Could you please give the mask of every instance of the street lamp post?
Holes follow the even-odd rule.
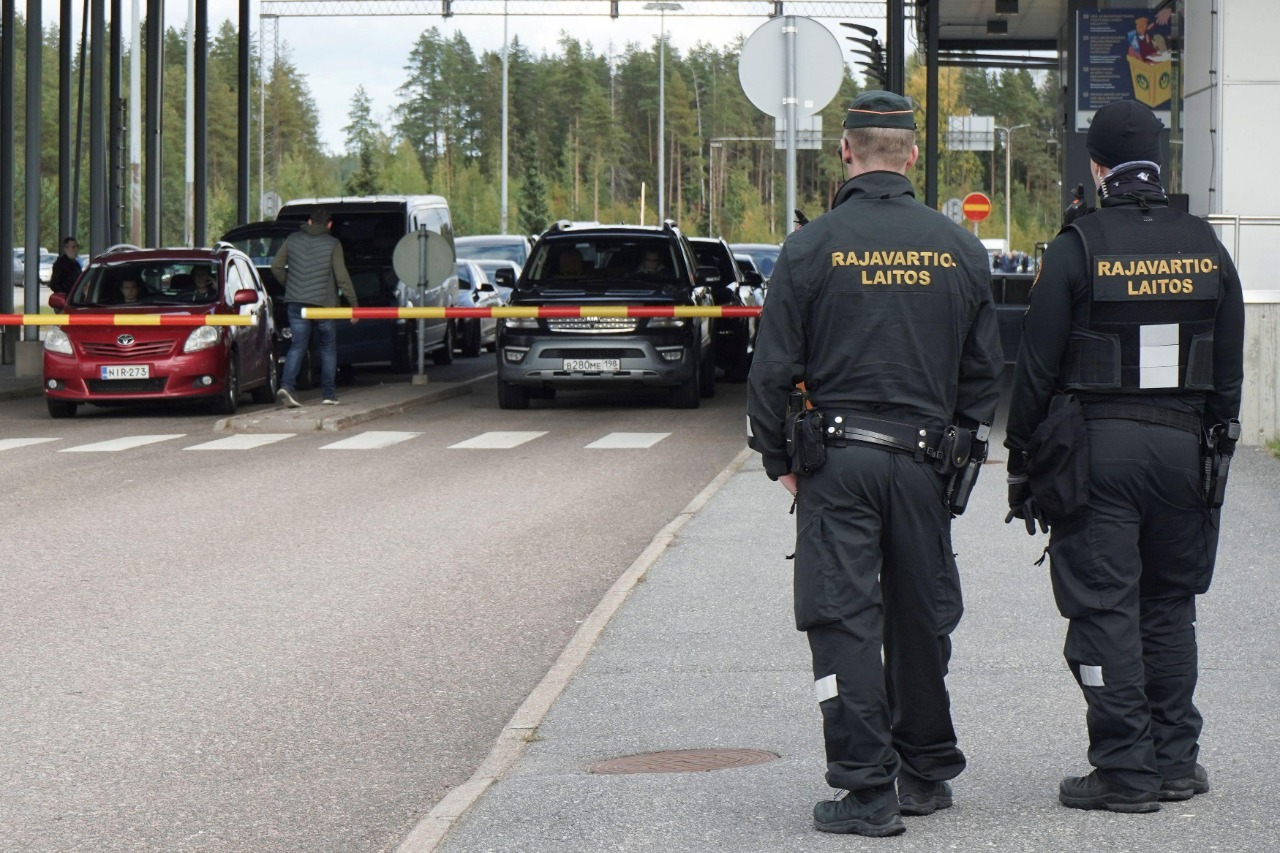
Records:
[[[1011,184],[1010,180],[1011,162],[1011,144],[1012,132],[1018,129],[1029,128],[1031,124],[1021,124],[1013,126],[995,126],[995,129],[1004,131],[1005,135],[1006,162],[1005,179],[1005,215],[1006,221],[1005,252],[1009,253],[1011,249]]]
[[[643,9],[660,11],[660,53],[659,76],[658,178],[657,219],[660,224],[665,218],[665,11],[670,10],[675,11],[683,8],[679,2],[650,2],[645,5]]]

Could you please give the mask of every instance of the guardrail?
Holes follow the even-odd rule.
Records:
[[[176,326],[180,327],[211,326],[258,326],[258,314],[241,315],[129,314],[99,313],[74,314],[0,314],[0,326]]]
[[[302,309],[303,318],[315,320],[350,319],[452,319],[492,318],[568,318],[591,317],[618,318],[651,318],[662,317],[693,318],[698,317],[723,318],[759,316],[762,309],[758,306],[646,306],[624,305],[562,306],[507,306],[484,308],[417,307],[413,308],[330,308],[308,307]]]

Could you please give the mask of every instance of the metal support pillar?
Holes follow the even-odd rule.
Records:
[[[124,126],[125,104],[122,93],[123,79],[123,25],[122,0],[110,0],[109,14],[110,22],[108,103],[107,111],[108,139],[107,172],[107,210],[106,221],[107,243],[114,244],[123,242],[124,208],[123,204],[124,182]]]
[[[61,252],[61,238],[74,235],[76,228],[76,213],[73,206],[72,153],[72,56],[74,41],[72,35],[74,31],[72,0],[61,0],[59,17],[58,144],[58,251]]]
[[[144,146],[144,198],[145,244],[150,247],[161,246],[161,229],[162,199],[161,192],[162,122],[163,28],[164,0],[146,0],[146,94],[145,98],[146,118]]]
[[[237,95],[237,157],[236,224],[243,224],[250,221],[250,137],[252,126],[250,110],[251,72],[251,25],[250,0],[239,0],[238,64]]]
[[[208,28],[208,0],[195,0],[195,27],[194,88],[195,92],[194,107],[194,209],[193,238],[195,246],[207,245],[207,186],[208,182],[207,151],[207,115],[208,109],[207,86]]]
[[[92,256],[111,245],[109,213],[106,137],[105,131],[107,118],[105,89],[106,77],[105,0],[90,0],[89,95],[89,194],[88,231]]]
[[[42,63],[29,58],[42,56],[42,13],[41,0],[27,0],[26,57],[26,88],[24,150],[25,187],[24,198],[24,243],[25,247],[24,304],[26,313],[37,313],[39,306],[39,265],[41,237],[39,227],[40,199],[40,157],[42,137],[41,107]],[[23,341],[39,341],[38,327],[26,326],[23,330]]]
[[[12,26],[0,26],[0,198],[15,199],[15,135],[16,131],[15,98],[16,45]],[[14,313],[14,285],[12,263],[0,264],[0,313]],[[12,258],[14,246],[14,221],[12,215],[0,221],[0,257]],[[5,327],[0,348],[0,363],[12,363],[14,356],[15,327]],[[0,0],[0,21],[11,22],[16,18],[15,0]]]
[[[904,0],[887,0],[887,35],[885,47],[887,71],[886,89],[897,94],[905,94],[905,19]]]
[[[927,102],[926,123],[926,161],[925,204],[931,208],[938,209],[939,141],[939,117],[940,111],[939,88],[939,12],[940,0],[927,0],[923,12],[927,15],[926,26],[926,98]]]

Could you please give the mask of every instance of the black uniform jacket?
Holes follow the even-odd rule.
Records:
[[[934,429],[956,422],[970,427],[993,421],[1003,363],[991,293],[988,257],[980,241],[947,218],[915,201],[910,182],[900,173],[877,171],[856,176],[840,187],[832,210],[792,233],[786,240],[770,280],[749,381],[748,422],[750,447],[761,453],[766,472],[774,478],[789,471],[784,434],[787,396],[802,379],[816,409],[861,413]]]
[[[1051,398],[1060,391],[1062,366],[1071,327],[1084,327],[1092,291],[1085,247],[1076,231],[1064,228],[1046,249],[1030,294],[1030,306],[1023,319],[1021,343],[1015,367],[1005,445],[1010,449],[1009,469],[1016,473],[1022,469],[1021,450],[1047,413]],[[1244,309],[1240,278],[1225,248],[1220,248],[1222,293],[1214,323],[1213,392],[1187,391],[1166,394],[1106,395],[1107,402],[1141,403],[1201,415],[1208,427],[1238,417],[1243,376]],[[1141,203],[1136,196],[1104,198],[1099,216],[1114,208],[1133,208]],[[1152,206],[1167,204],[1162,196],[1148,196],[1144,201]],[[1092,394],[1077,394],[1083,402],[1097,401]]]

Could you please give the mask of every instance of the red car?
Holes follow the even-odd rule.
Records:
[[[105,404],[209,398],[218,414],[234,414],[243,391],[250,391],[255,403],[272,403],[278,387],[278,365],[275,355],[276,336],[270,298],[250,258],[226,243],[211,248],[175,249],[114,248],[94,259],[68,295],[52,294],[49,305],[69,315],[84,313],[213,315],[220,314],[257,314],[256,326],[66,326],[49,328],[44,341],[44,390],[49,413],[54,418],[73,417],[80,403]]]

